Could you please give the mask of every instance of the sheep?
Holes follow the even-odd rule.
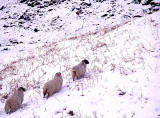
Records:
[[[88,63],[89,65],[89,61],[85,59],[83,60],[77,65],[72,68],[72,76],[73,82],[75,79],[79,79],[84,76],[84,75],[86,71],[86,67]]]
[[[5,110],[6,114],[8,114],[16,111],[21,105],[23,101],[24,97],[24,92],[27,90],[25,88],[21,87],[18,88],[18,89],[14,91],[13,95],[12,95],[9,97],[8,98],[6,101],[5,106]]]
[[[56,73],[53,79],[48,81],[49,82],[46,82],[43,88],[43,93],[44,99],[46,95],[47,97],[47,99],[52,95],[57,92],[62,88],[62,85],[63,81],[62,76],[60,72]]]

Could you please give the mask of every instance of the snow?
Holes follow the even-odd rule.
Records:
[[[143,6],[130,4],[132,5],[127,6],[127,1],[120,0],[116,4],[116,10],[120,12],[123,10],[121,14],[114,13],[115,15],[109,18],[101,17],[106,11],[112,8],[112,5],[105,1],[106,4],[98,3],[91,1],[94,5],[85,9],[85,13],[93,12],[89,14],[77,16],[75,12],[70,10],[73,6],[79,7],[79,3],[65,2],[60,5],[55,6],[53,11],[48,11],[51,7],[39,10],[44,14],[41,16],[35,14],[32,21],[25,22],[21,28],[17,25],[19,21],[16,19],[24,12],[28,9],[30,13],[35,13],[38,8],[30,8],[24,4],[17,3],[16,0],[12,0],[2,4],[7,7],[4,11],[0,11],[1,17],[1,27],[6,24],[14,23],[15,27],[4,28],[0,29],[0,41],[2,46],[0,48],[0,76],[4,79],[0,82],[0,86],[2,83],[2,88],[0,92],[0,117],[3,118],[34,118],[32,117],[41,118],[80,118],[90,117],[93,118],[105,118],[109,117],[114,118],[160,118],[160,95],[158,92],[160,88],[160,20],[159,11],[149,15],[144,15],[140,18],[125,19],[123,15],[131,12],[130,8],[134,9],[135,6],[137,6],[135,10],[132,14],[141,14]],[[20,86],[24,86],[27,90],[25,93],[23,104],[17,111],[11,114],[6,114],[4,111],[5,99],[2,97],[7,94],[12,94],[13,90]],[[64,80],[63,86],[60,92],[56,93],[48,99],[43,99],[42,90],[44,83],[51,79],[56,72],[61,72]],[[71,70],[72,66],[77,64],[84,58],[88,59],[90,63],[87,67],[87,71],[85,77],[76,81],[72,81],[71,76]],[[13,17],[14,12],[18,14],[15,19],[8,19],[8,14],[4,13],[9,9],[9,14]],[[24,42],[17,45],[11,44],[10,39]],[[37,28],[41,31],[33,32],[34,28]],[[9,51],[4,51],[3,48],[9,48]],[[57,16],[59,16],[58,20],[54,21]],[[74,116],[70,115],[73,110]],[[6,21],[2,19],[6,17]],[[12,46],[6,46],[10,44]],[[62,24],[63,26],[59,29]]]

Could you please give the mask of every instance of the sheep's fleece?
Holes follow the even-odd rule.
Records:
[[[77,65],[72,68],[72,76],[73,82],[75,79],[79,79],[84,76],[84,75],[86,71],[86,67],[88,63],[89,65],[89,61],[85,59],[86,60],[83,60]]]
[[[60,73],[56,73],[53,79],[48,81],[47,84],[46,82],[43,88],[43,92],[44,98],[47,94],[47,99],[49,97],[60,90],[62,87],[63,81],[61,73],[59,72]]]
[[[20,87],[16,90],[15,90],[14,94],[9,97],[6,101],[5,106],[5,112],[8,113],[14,112],[19,108],[22,103],[24,98],[24,94],[25,88],[21,87]]]

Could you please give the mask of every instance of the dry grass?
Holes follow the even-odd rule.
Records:
[[[82,90],[81,91],[84,96],[83,90],[88,87],[92,87],[102,78],[98,75],[105,70],[117,72],[123,75],[127,75],[134,72],[138,69],[143,68],[145,63],[145,56],[148,55],[147,51],[142,42],[138,41],[138,36],[131,35],[131,31],[129,29],[125,29],[119,33],[117,33],[119,29],[118,28],[130,23],[126,22],[121,24],[116,25],[109,28],[105,28],[99,31],[91,32],[78,36],[73,37],[59,41],[35,50],[34,50],[32,54],[26,58],[20,57],[19,59],[12,62],[6,65],[2,65],[5,67],[0,71],[0,77],[5,78],[3,81],[3,87],[4,93],[0,93],[0,96],[12,91],[19,86],[23,86],[28,89],[42,88],[43,84],[47,81],[52,78],[56,71],[60,71],[64,79],[64,83],[66,83],[70,89]],[[87,71],[88,73],[85,79],[76,82],[71,85],[72,81],[70,71],[72,66],[80,62],[83,58],[89,59],[90,63]],[[124,33],[128,34],[128,37],[122,37],[120,40],[113,37],[117,37],[120,35],[124,36]],[[112,31],[115,33],[110,34],[110,31]],[[121,43],[122,40],[125,43]]]

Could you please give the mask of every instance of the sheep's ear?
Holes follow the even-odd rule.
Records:
[[[19,90],[26,91],[26,89],[22,87],[20,87]]]
[[[85,60],[82,61],[86,64],[89,64],[89,61],[85,59]]]

